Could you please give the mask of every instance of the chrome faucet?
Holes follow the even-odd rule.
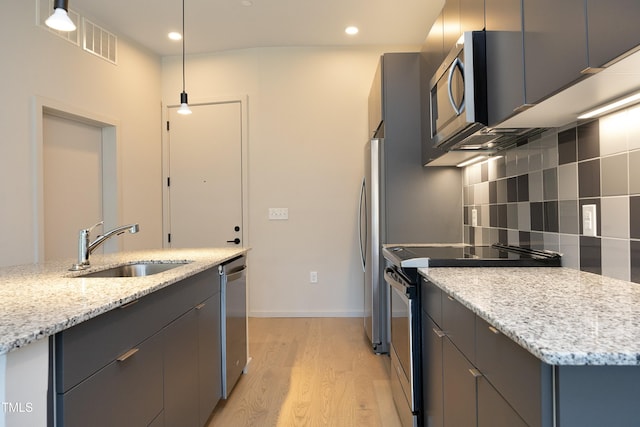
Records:
[[[78,262],[69,269],[72,271],[76,271],[85,269],[90,266],[89,255],[107,240],[114,236],[121,235],[127,231],[133,234],[139,232],[139,224],[136,223],[115,228],[99,236],[90,244],[90,234],[92,230],[98,226],[103,225],[104,221],[101,221],[89,228],[80,230],[78,244]]]

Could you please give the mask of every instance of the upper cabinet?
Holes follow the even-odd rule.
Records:
[[[428,83],[435,72],[445,59],[445,55],[443,25],[443,17],[441,13],[437,18],[430,30],[424,43],[421,50],[421,57],[423,61],[423,73],[426,74],[426,82]]]
[[[461,34],[467,31],[479,31],[485,29],[485,0],[459,0],[460,4],[460,34]]]
[[[460,26],[460,0],[447,0],[441,13],[443,20],[443,37],[445,56],[447,55],[450,50],[454,47],[461,33]]]
[[[587,55],[587,31],[584,10],[584,0],[523,0],[524,24],[525,104],[534,104],[583,77],[583,71],[588,68]]]
[[[622,54],[640,45],[640,26],[637,19],[640,15],[640,2],[636,0],[586,0],[586,7],[588,27],[588,59],[590,67],[601,67]]]
[[[512,115],[516,109],[526,105],[525,89],[524,54],[522,16],[522,0],[486,0],[485,4],[487,72],[488,122],[489,126],[493,126]]]
[[[616,0],[605,2],[596,0],[486,0],[485,17],[486,23],[489,125],[494,126],[540,102],[595,72],[612,61],[640,44],[640,27],[636,22],[640,12],[640,3],[636,0]]]
[[[376,69],[368,100],[368,117],[369,137],[374,137],[381,126],[384,118],[383,115],[382,84],[382,61],[380,61]],[[377,136],[383,136],[382,134]]]

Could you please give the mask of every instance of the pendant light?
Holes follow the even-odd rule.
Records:
[[[191,114],[192,112],[188,105],[188,98],[187,94],[185,90],[185,13],[185,9],[184,5],[186,0],[182,0],[182,87],[182,91],[180,95],[180,106],[177,113],[185,115]]]
[[[53,29],[61,31],[71,32],[76,30],[76,26],[71,20],[68,15],[68,0],[54,0],[53,13],[45,22],[47,26]]]

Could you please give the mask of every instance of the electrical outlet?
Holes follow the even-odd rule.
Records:
[[[477,227],[478,225],[478,215],[477,210],[476,208],[472,208],[471,213],[471,222],[473,227]]]
[[[597,213],[595,203],[590,205],[583,205],[582,210],[583,232],[583,236],[597,236]]]
[[[269,215],[268,213],[269,220],[288,220],[288,208],[269,208]]]
[[[311,271],[310,274],[310,283],[318,283],[318,273],[315,271]]]

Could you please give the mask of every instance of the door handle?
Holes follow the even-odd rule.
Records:
[[[464,94],[460,105],[457,105],[453,97],[453,90],[452,85],[454,73],[457,68],[460,72],[464,80],[464,66],[462,62],[459,58],[456,58],[449,70],[447,86],[450,104],[458,116],[461,114],[465,107],[465,99]]]
[[[228,243],[233,243],[237,245],[240,244],[241,241],[240,238],[236,238],[232,240],[227,240]]]

